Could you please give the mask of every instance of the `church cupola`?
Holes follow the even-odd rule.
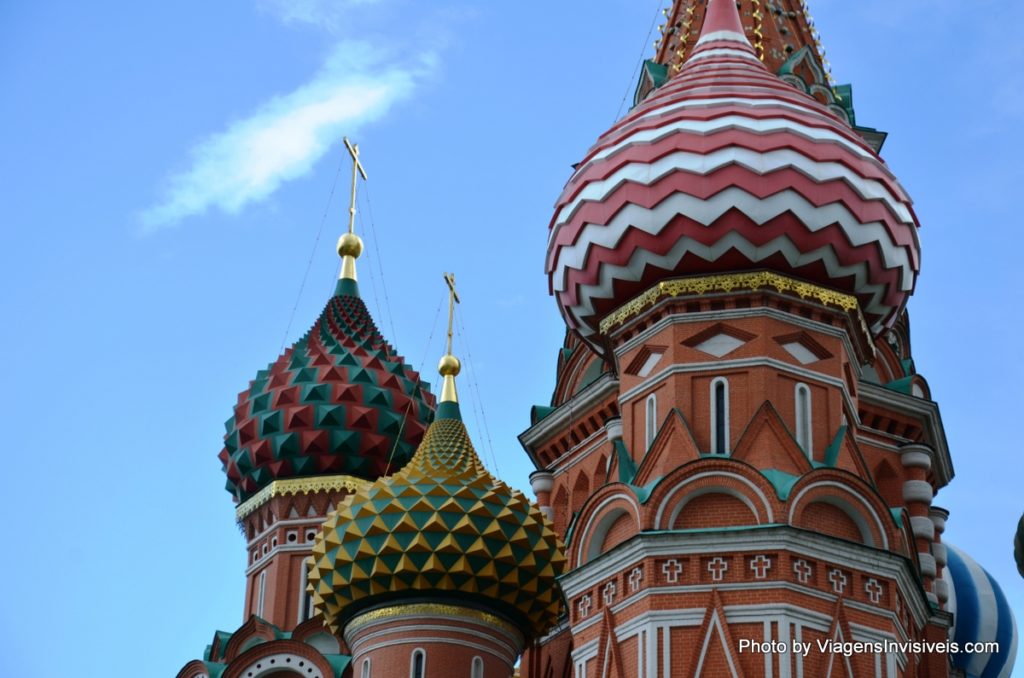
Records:
[[[892,324],[914,288],[919,266],[918,225],[908,196],[883,161],[853,129],[825,105],[767,70],[745,35],[735,3],[713,0],[708,6],[701,33],[680,70],[598,139],[565,186],[551,221],[546,264],[551,290],[568,325],[596,350],[606,352],[601,321],[646,291],[677,278],[700,278],[702,287],[770,287],[802,298],[798,285],[806,283],[854,297],[874,335]],[[768,277],[722,280],[715,276],[763,273]]]
[[[333,632],[343,633],[358,674],[364,664],[376,675],[412,675],[421,678],[476,674],[478,662],[483,676],[509,676],[526,640],[542,636],[558,621],[562,597],[555,581],[565,565],[563,547],[546,516],[525,495],[492,476],[478,457],[461,418],[454,382],[461,366],[451,351],[451,318],[449,314],[448,351],[438,366],[445,383],[437,413],[412,460],[397,474],[378,480],[359,491],[329,516],[316,540],[308,576],[314,603]],[[451,288],[451,307],[455,303],[454,277],[445,276]]]
[[[359,294],[355,263],[364,246],[354,231],[356,180],[367,177],[355,146],[344,140],[353,161],[352,196],[347,229],[337,243],[342,268],[334,293],[309,331],[264,370],[240,393],[219,455],[228,479],[226,485],[238,504],[236,514],[248,541],[246,611],[288,630],[312,616],[311,600],[305,593],[305,563],[321,521],[352,491],[404,466],[412,456],[433,415],[435,400],[427,385],[382,336]]]

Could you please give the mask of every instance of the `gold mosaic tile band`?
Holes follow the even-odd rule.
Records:
[[[866,332],[866,326],[859,310],[859,302],[854,296],[771,272],[756,272],[681,278],[662,281],[617,309],[601,321],[599,331],[603,334],[632,318],[664,297],[691,295],[701,295],[713,292],[732,292],[738,290],[755,290],[770,286],[780,292],[790,292],[804,299],[810,298],[828,306],[837,307],[848,312],[856,312]]]
[[[338,491],[343,489],[354,492],[369,486],[371,482],[366,480],[346,475],[330,475],[278,480],[274,481],[237,507],[236,512],[236,519],[241,520],[252,513],[273,497],[312,493],[326,491]]]

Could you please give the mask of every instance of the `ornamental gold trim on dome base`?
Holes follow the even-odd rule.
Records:
[[[495,627],[514,636],[523,636],[522,631],[498,615],[471,608],[453,604],[431,603],[411,603],[373,609],[364,613],[354,615],[347,626],[351,629],[353,625],[357,627],[372,623],[381,622],[393,619],[414,616],[429,618],[451,618],[456,617],[469,618],[488,626]]]
[[[614,311],[600,322],[599,329],[603,335],[613,328],[624,323],[661,299],[667,297],[690,295],[701,295],[713,292],[731,292],[739,290],[756,290],[766,287],[772,287],[779,292],[792,292],[803,299],[813,299],[825,305],[836,307],[850,313],[855,312],[866,335],[870,336],[856,297],[827,288],[772,272],[756,272],[680,278],[663,281],[634,298]]]
[[[346,490],[353,492],[369,487],[372,483],[370,481],[346,475],[330,475],[278,480],[274,481],[237,507],[236,512],[236,519],[241,520],[255,511],[273,497],[312,493],[317,492]]]

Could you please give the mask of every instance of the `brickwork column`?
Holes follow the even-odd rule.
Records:
[[[938,599],[934,589],[934,583],[937,573],[937,565],[931,547],[935,537],[936,530],[930,514],[931,505],[934,494],[932,486],[926,479],[932,463],[932,449],[925,445],[911,444],[901,448],[901,461],[905,471],[905,481],[903,487],[903,498],[908,511],[926,594],[932,603],[938,604]]]
[[[944,532],[949,513],[946,509],[936,506],[932,506],[929,515],[935,527],[935,538],[932,544],[932,552],[936,561],[937,571],[934,588],[938,600],[944,609],[949,597],[949,587],[947,582],[941,578],[947,562],[947,548],[941,541],[941,536]]]

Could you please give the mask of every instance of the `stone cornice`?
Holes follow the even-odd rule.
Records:
[[[535,424],[518,436],[519,441],[538,469],[545,468],[535,456],[534,447],[566,428],[571,418],[580,418],[598,403],[617,391],[619,384],[617,377],[611,373],[605,373]]]

